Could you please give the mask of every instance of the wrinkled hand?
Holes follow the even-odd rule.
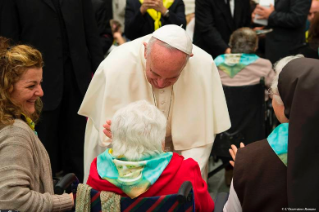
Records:
[[[107,120],[106,122],[107,123],[102,126],[105,128],[103,131],[104,134],[111,139],[112,138],[111,127],[111,120]]]
[[[256,7],[252,14],[252,18],[254,19],[256,14],[258,15],[257,19],[268,19],[271,13],[275,10],[273,5],[271,3],[269,8],[258,5]]]
[[[233,160],[234,161],[229,161],[230,164],[234,167],[235,160],[238,148],[237,150],[237,147],[235,145],[231,145],[231,149],[229,149],[229,152]],[[241,148],[245,147],[244,143],[241,142],[240,144],[240,148]]]
[[[143,14],[145,13],[147,9],[155,9],[157,11],[162,13],[163,14],[165,13],[167,9],[164,7],[163,2],[162,0],[144,0],[144,1],[140,9],[141,13]]]

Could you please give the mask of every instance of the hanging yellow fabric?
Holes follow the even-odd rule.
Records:
[[[21,115],[24,117],[29,127],[33,130],[36,135],[37,135],[37,132],[35,130],[35,124],[32,120],[32,119],[27,116],[23,113]]]
[[[161,20],[161,13],[156,11],[155,9],[147,9],[147,13],[151,16],[154,21],[154,31],[161,27],[162,26],[161,23],[160,18]],[[167,10],[174,2],[174,0],[163,0],[163,5]],[[139,0],[142,5],[144,1],[145,0]]]

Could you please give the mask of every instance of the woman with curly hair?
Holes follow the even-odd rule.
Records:
[[[72,209],[74,203],[72,194],[54,195],[51,167],[48,154],[43,145],[39,139],[35,130],[35,124],[39,117],[42,107],[41,97],[43,96],[43,91],[41,86],[43,61],[41,53],[37,50],[29,46],[23,45],[10,46],[10,42],[7,38],[0,37],[0,141],[0,209],[13,209],[21,211],[63,211]]]
[[[319,59],[319,13],[317,13],[312,20],[312,23],[308,32],[308,42],[297,48],[290,52],[293,54],[302,54],[306,57],[308,58]]]

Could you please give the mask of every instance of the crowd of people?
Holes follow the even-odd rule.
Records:
[[[82,0],[78,1],[50,0],[10,1],[0,0],[0,208],[23,211],[68,211],[74,206],[74,194],[54,195],[52,177],[60,177],[67,173],[75,173],[80,181],[98,190],[107,190],[130,198],[175,194],[183,181],[190,181],[193,185],[196,211],[213,211],[214,203],[208,192],[207,184],[208,162],[217,134],[227,131],[232,126],[225,97],[223,86],[244,86],[258,84],[261,77],[265,79],[274,112],[280,123],[264,140],[255,142],[237,150],[233,145],[230,153],[234,160],[234,173],[228,201],[223,211],[280,211],[284,208],[300,209],[311,208],[319,211],[319,197],[316,191],[319,185],[319,169],[316,163],[318,146],[316,125],[319,121],[318,96],[319,60],[319,2],[315,0],[278,0],[271,4],[266,5],[247,0],[198,0],[194,1],[170,0]],[[185,29],[192,23],[196,25],[190,29],[192,38]]]

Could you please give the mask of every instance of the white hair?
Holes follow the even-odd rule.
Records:
[[[277,102],[278,104],[283,105],[283,102],[280,96],[278,88],[278,83],[279,75],[284,67],[291,61],[295,59],[301,58],[304,57],[302,54],[297,54],[299,55],[289,56],[285,57],[281,59],[274,64],[274,67],[276,74],[271,85],[272,92],[277,95],[274,95],[273,97]]]
[[[166,119],[162,112],[160,111],[153,105],[144,100],[134,102],[117,111],[113,117],[111,126],[113,154],[118,157],[123,156],[127,159],[133,161],[137,161],[143,158],[156,155],[162,153],[162,146],[165,139],[166,131]]]
[[[147,49],[147,56],[149,56],[151,52],[152,48],[154,44],[155,43],[160,44],[158,45],[162,46],[171,51],[181,51],[172,46],[154,37],[151,37],[149,41],[148,40]],[[187,63],[189,58],[191,57],[189,55],[185,53],[186,57],[185,63]]]

